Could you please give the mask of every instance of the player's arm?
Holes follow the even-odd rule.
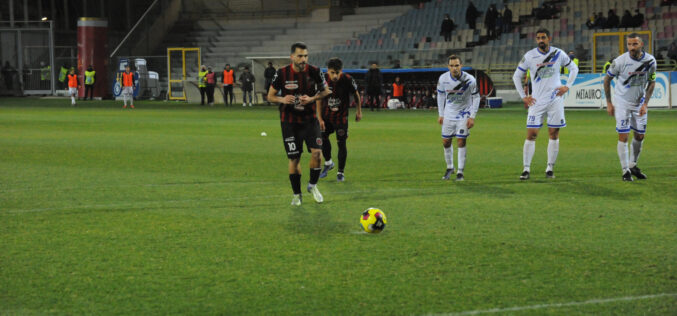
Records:
[[[310,104],[318,100],[322,100],[323,99],[330,94],[331,94],[331,90],[329,89],[328,85],[325,80],[324,75],[321,71],[317,71],[319,72],[313,74],[314,78],[313,79],[318,83],[319,89],[317,90],[323,90],[320,92],[311,97],[306,95],[300,97],[301,104],[304,105]]]
[[[470,116],[467,121],[467,128],[469,129],[473,127],[474,125],[474,120],[477,114],[479,108],[480,100],[480,96],[476,81],[471,84],[470,90],[471,91],[471,99]]]
[[[617,74],[615,59],[611,65],[608,69],[604,79],[604,89],[607,107],[607,111],[610,116],[614,116],[614,111],[615,111],[614,107],[612,103],[611,94],[611,81]]]
[[[294,104],[295,97],[292,95],[287,95],[283,97],[277,95],[278,91],[271,85],[268,92],[267,99],[268,100],[275,103],[280,103],[284,105]]]
[[[513,81],[518,93],[523,101],[527,106],[531,106],[535,103],[535,99],[533,97],[526,95],[521,79],[522,74],[526,72],[525,58],[524,57],[513,74]]]
[[[354,99],[356,102],[356,114],[355,119],[358,123],[361,120],[362,116],[362,112],[361,108],[362,106],[362,102],[360,94],[356,89],[354,92]]]
[[[651,80],[651,79],[655,79],[655,73],[650,74],[650,81],[648,83],[645,93],[644,103],[642,104],[640,109],[639,111],[639,115],[641,116],[647,113],[648,109],[648,104],[651,97],[653,93],[655,86],[655,80]]]
[[[575,81],[577,75],[579,70],[577,65],[567,56],[568,63],[564,66],[569,70],[569,74],[566,85],[558,88],[559,92],[558,90],[557,96],[560,96],[566,93],[572,86]],[[562,55],[565,52],[561,52]]]
[[[323,131],[325,130],[325,123],[322,116],[323,110],[323,100],[320,99],[315,101],[316,107],[316,115],[320,126],[320,130]]]
[[[438,113],[439,114],[438,118],[438,122],[440,125],[443,123],[444,117],[444,113],[446,102],[446,91],[442,89],[443,87],[438,83],[437,91],[437,95]]]

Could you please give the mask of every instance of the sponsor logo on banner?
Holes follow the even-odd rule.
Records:
[[[564,101],[565,107],[600,108],[606,107],[606,101],[603,84],[605,75],[601,74],[578,74],[578,75],[572,87],[564,96]],[[668,107],[670,103],[669,95],[670,81],[667,72],[656,72],[656,83],[653,94],[649,102],[649,107]],[[566,85],[567,76],[562,74],[561,79],[563,85]],[[614,93],[613,90],[617,80],[611,80],[612,97]]]
[[[677,71],[675,72],[670,72],[671,92],[671,96],[672,100],[671,101],[671,106],[676,108],[677,104]]]

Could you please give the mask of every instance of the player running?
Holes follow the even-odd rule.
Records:
[[[67,74],[68,84],[68,91],[71,98],[71,104],[72,106],[76,106],[76,101],[78,94],[78,90],[80,86],[80,85],[77,74],[75,74],[75,68],[71,67],[68,76]]]
[[[647,124],[648,103],[654,91],[657,64],[653,56],[643,51],[643,41],[637,33],[632,33],[627,36],[627,52],[614,59],[605,76],[604,85],[608,114],[615,117],[618,136],[617,150],[622,170],[622,181],[633,181],[632,174],[638,179],[647,178],[636,165],[641,151]],[[631,147],[632,153],[630,159],[627,145],[629,133],[632,128],[634,136]],[[615,78],[617,79],[614,90],[614,98],[612,103],[611,94],[611,81]]]
[[[289,161],[289,177],[294,195],[291,204],[297,206],[301,205],[302,200],[301,189],[301,177],[300,160],[304,140],[311,153],[310,166],[310,179],[307,189],[318,203],[323,202],[323,198],[316,185],[319,179],[321,160],[322,137],[318,120],[321,114],[315,103],[331,93],[319,68],[308,64],[308,53],[307,46],[303,43],[294,43],[291,47],[291,65],[278,69],[268,92],[268,101],[279,103],[279,107],[283,140]],[[280,90],[282,95],[277,95]]]
[[[476,80],[472,75],[462,71],[462,63],[460,58],[454,54],[448,57],[448,67],[449,71],[442,74],[439,78],[437,89],[438,95],[437,99],[439,116],[438,123],[443,126],[441,131],[445,159],[447,166],[446,171],[442,179],[449,180],[454,171],[452,138],[457,137],[458,155],[458,172],[456,175],[456,181],[463,181],[466,156],[466,140],[469,135],[469,131],[474,125],[475,118],[479,107],[480,98]]]
[[[344,172],[347,156],[346,141],[348,137],[348,118],[351,93],[356,103],[357,109],[354,121],[359,122],[362,116],[361,105],[361,99],[354,79],[349,75],[342,72],[342,61],[338,58],[331,58],[328,62],[327,74],[325,74],[325,78],[332,93],[326,99],[316,101],[322,115],[318,117],[323,140],[322,151],[325,161],[324,167],[319,177],[324,179],[327,175],[329,170],[333,169],[335,165],[332,160],[331,151],[332,149],[329,137],[332,133],[336,132],[336,140],[338,147],[338,165],[337,181],[342,182],[345,180]]]
[[[523,149],[523,163],[524,167],[520,180],[526,180],[530,178],[530,166],[535,150],[535,141],[540,128],[543,124],[543,116],[547,117],[549,140],[547,151],[547,157],[546,178],[554,178],[554,167],[559,149],[559,130],[566,126],[562,96],[568,91],[573,84],[578,73],[578,67],[573,63],[565,52],[558,48],[550,46],[551,37],[548,29],[539,29],[536,33],[536,40],[538,47],[527,52],[520,62],[513,76],[513,81],[518,92],[523,101],[528,108],[527,126],[527,134]],[[532,86],[532,95],[526,95],[522,85],[522,74],[530,70]],[[560,71],[562,67],[568,68],[570,73],[566,85],[562,85],[560,79]]]

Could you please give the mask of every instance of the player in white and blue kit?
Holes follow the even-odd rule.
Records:
[[[646,175],[636,166],[641,151],[647,124],[647,108],[655,86],[656,69],[657,67],[655,57],[643,51],[643,41],[637,33],[632,33],[627,36],[627,52],[614,59],[606,74],[604,85],[608,113],[616,118],[616,130],[619,136],[617,150],[622,170],[622,181],[633,181],[632,174],[638,179],[646,179]],[[630,130],[635,131],[631,147],[633,155],[629,158],[627,143]],[[611,82],[613,78],[617,79],[614,90],[614,97],[612,102],[611,95]]]
[[[472,75],[462,71],[462,64],[460,58],[454,55],[450,55],[448,61],[448,67],[449,71],[441,75],[439,79],[437,88],[438,92],[437,102],[439,115],[438,122],[442,127],[442,137],[445,159],[447,167],[443,180],[448,180],[454,171],[452,138],[457,137],[458,155],[458,172],[456,176],[456,181],[463,181],[466,156],[466,140],[469,135],[469,131],[474,125],[474,120],[479,107],[480,98],[476,80]]]
[[[546,178],[555,178],[553,169],[556,161],[559,149],[559,129],[566,126],[562,94],[566,93],[572,85],[578,73],[578,68],[571,60],[565,52],[558,48],[549,45],[551,39],[549,31],[545,29],[539,29],[536,33],[536,39],[538,47],[527,52],[520,62],[513,76],[513,82],[524,103],[528,106],[527,126],[527,134],[523,149],[523,163],[524,167],[520,180],[527,180],[530,176],[530,166],[535,150],[535,140],[543,123],[543,116],[547,117],[547,122],[549,129],[548,158],[546,172]],[[528,70],[530,71],[532,86],[532,95],[526,95],[521,82],[523,75]],[[560,71],[563,66],[569,69],[569,75],[566,85],[562,85],[560,79]]]

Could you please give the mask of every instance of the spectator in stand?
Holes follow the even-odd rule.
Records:
[[[452,31],[456,28],[454,21],[450,18],[449,14],[444,14],[444,19],[441,25],[441,28],[440,35],[444,36],[445,43],[446,42],[450,42],[451,40],[451,35]]]
[[[508,33],[512,31],[512,12],[508,6],[506,6],[504,11],[503,12],[503,17],[502,21],[503,25],[503,33]]]
[[[489,39],[495,39],[496,37],[496,23],[498,16],[498,12],[496,8],[495,4],[491,4],[485,15],[484,23],[487,29],[487,35]]]
[[[673,41],[670,46],[667,53],[668,58],[674,61],[677,61],[677,44]]]
[[[401,102],[404,107],[405,106],[406,100],[404,97],[404,85],[401,81],[399,76],[395,77],[395,81],[392,85],[393,89],[392,90],[392,97],[393,99],[397,99]]]
[[[243,93],[243,107],[247,105],[252,106],[253,99],[252,94],[253,86],[255,79],[253,75],[250,71],[248,66],[245,66],[244,71],[240,76],[239,80],[241,84],[241,86]],[[249,97],[249,101],[247,104],[247,94]]]
[[[380,109],[379,105],[381,92],[382,88],[381,87],[383,83],[383,77],[376,63],[373,63],[370,69],[365,76],[365,81],[367,85],[366,91],[367,95],[367,103],[371,104],[370,107],[372,112],[375,107],[378,111]]]
[[[603,16],[602,12],[598,12],[595,25],[597,29],[601,29],[605,28],[607,23],[607,19]]]
[[[476,27],[476,21],[477,17],[479,17],[480,13],[477,9],[472,2],[470,2],[466,11],[466,22],[469,26],[469,28],[474,30]]]
[[[596,14],[592,14],[586,22],[586,27],[587,25],[588,29],[595,29],[596,27]]]
[[[633,20],[633,18],[629,10],[625,10],[623,15],[621,19],[620,28],[630,28],[634,27]]]
[[[640,9],[636,9],[635,12],[636,13],[633,17],[634,23],[634,27],[641,27],[644,23],[644,15],[638,10]]]
[[[430,109],[434,107],[437,107],[437,103],[431,92],[431,89],[426,89],[425,94],[423,97],[423,107]]]
[[[618,28],[620,21],[619,23],[619,18],[615,13],[614,11],[610,9],[608,12],[608,16],[607,21],[605,27],[608,29]]]
[[[211,67],[207,67],[207,72],[205,76],[206,91],[208,103],[212,107],[214,103],[214,92],[216,84],[216,74],[213,72]]]
[[[272,62],[268,61],[268,67],[266,68],[264,72],[265,84],[264,83],[265,89],[263,95],[263,100],[267,101],[267,93],[274,77],[276,73],[276,69],[273,66]],[[271,103],[269,102],[268,102],[269,105]]]
[[[392,68],[395,69],[400,69],[401,67],[400,62],[401,61],[397,60]]]

